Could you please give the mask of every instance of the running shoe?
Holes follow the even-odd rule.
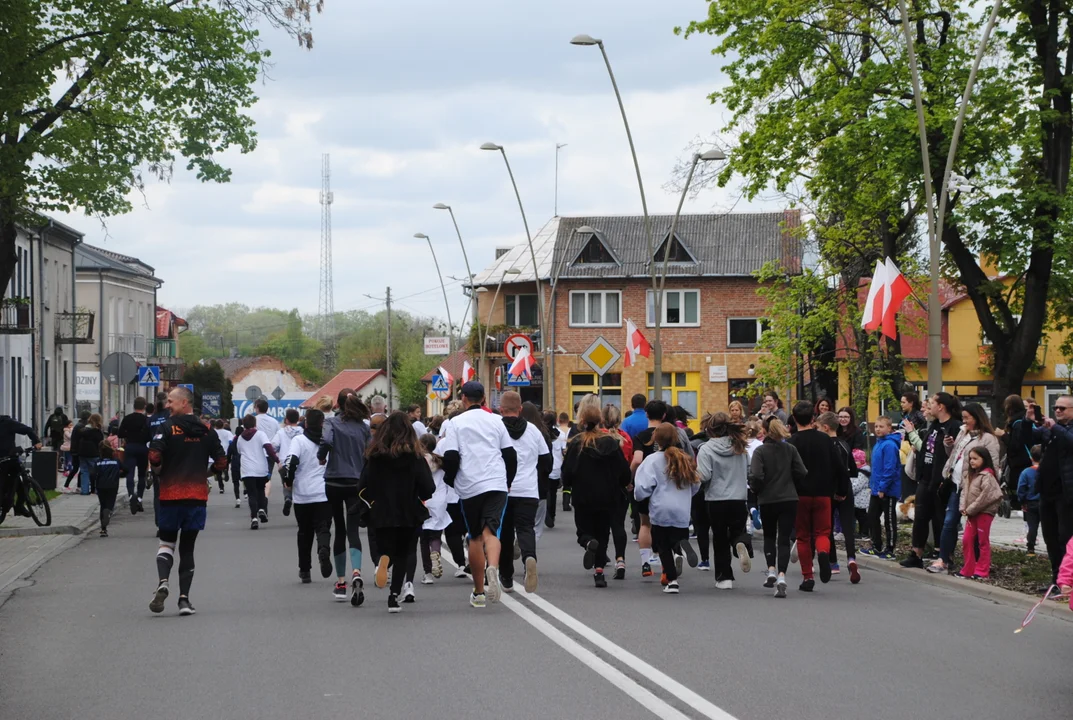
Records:
[[[764,583],[764,587],[769,589],[775,587],[777,580],[777,575],[773,570],[769,570],[766,578]]]
[[[786,581],[784,577],[779,577],[775,586],[775,590],[774,597],[779,598],[787,598],[787,585]]]
[[[390,562],[390,558],[386,555],[381,555],[377,567],[374,578],[374,583],[376,587],[381,589],[387,587],[389,581],[388,570],[388,566]]]
[[[318,558],[320,567],[320,571],[323,578],[328,578],[332,573],[333,567],[330,555],[330,550],[328,546],[318,548]]]
[[[437,579],[442,577],[443,572],[441,554],[438,552],[434,551],[430,553],[431,565],[431,576]]]
[[[698,564],[696,568],[699,571],[710,571],[711,569],[710,562],[706,560],[701,560]]]
[[[669,584],[669,581],[667,577],[666,573],[661,573],[660,584],[665,587]]]
[[[486,570],[485,575],[485,594],[490,602],[497,603],[501,600],[501,589],[498,568],[490,565]]]
[[[680,551],[684,553],[688,564],[692,568],[698,567],[698,556],[688,541],[684,541],[679,544]]]
[[[688,530],[688,539],[697,539],[697,533],[694,526],[690,523]]]
[[[555,523],[554,517],[547,515],[545,519],[545,526],[549,529],[554,529]]]
[[[359,607],[364,603],[363,581],[359,573],[355,571],[352,576],[351,585],[351,591],[350,602],[352,606]]]
[[[843,533],[842,532],[838,532],[834,534],[834,540],[837,542],[845,542],[845,537]]]
[[[470,603],[471,607],[476,608],[482,608],[486,607],[486,597],[484,593],[479,594],[471,592],[470,599]]]
[[[848,566],[851,584],[860,584],[861,577],[857,563],[855,559],[848,560]]]
[[[753,526],[755,530],[761,530],[763,526],[758,509],[759,508],[752,508],[750,512],[751,517]]]
[[[799,587],[802,592],[813,592],[815,585],[815,580],[812,578],[808,578],[803,581]]]
[[[388,600],[388,612],[392,614],[399,613],[401,609],[398,598],[394,594],[390,594]]]
[[[268,516],[266,510],[258,510],[258,518],[261,523],[268,523]]]
[[[871,547],[865,548],[858,548],[857,553],[868,556],[877,556],[879,553],[875,549]]]
[[[430,585],[434,584],[435,580],[431,573],[424,573],[420,584],[426,585]]]
[[[241,506],[241,501],[237,499],[236,499],[234,508],[240,508]]]
[[[650,563],[644,562],[641,567],[642,573],[642,577],[652,577],[654,574]]]
[[[602,571],[598,571],[594,573],[594,579],[595,587],[600,588],[607,588],[607,583],[605,575]]]
[[[899,563],[902,568],[910,568],[923,569],[924,567],[923,559],[919,556],[912,552],[911,552],[908,557],[903,560]]]
[[[312,582],[311,575],[310,571],[300,571],[299,574],[300,582],[303,584],[309,584]]]
[[[538,585],[538,574],[536,558],[530,557],[525,560],[525,580],[524,585],[526,593],[536,593]]]
[[[715,584],[715,588],[722,590],[728,590],[733,589],[733,581],[728,579],[723,579],[721,580],[717,580]]]
[[[681,576],[683,570],[684,562],[684,558],[682,554],[678,553],[674,553],[674,564],[676,572],[676,576]]]
[[[129,503],[130,513],[133,515],[137,514],[137,497],[132,495],[129,499]]]
[[[106,528],[102,527],[99,532],[99,537],[104,538],[108,537],[108,533]]]
[[[619,580],[625,579],[626,575],[626,566],[624,561],[617,561],[615,568],[614,579]]]
[[[925,570],[930,573],[935,574],[945,573],[947,570],[947,566],[940,561],[937,561],[926,566]]]
[[[798,563],[799,558],[797,545],[797,541],[795,540],[792,545],[790,551],[790,559],[791,563]]]
[[[178,601],[179,616],[188,616],[196,614],[196,611],[187,597],[181,596]]]
[[[840,574],[840,567],[839,563],[830,563],[831,575],[836,575]]]
[[[414,590],[414,586],[412,582],[405,582],[402,587],[401,596],[401,601],[404,603],[414,603],[416,598]]]
[[[165,602],[169,594],[169,589],[168,582],[165,580],[159,583],[149,607],[153,613],[161,613],[164,609]]]
[[[259,521],[257,517],[251,519],[250,526],[250,530],[255,530],[259,529]]]
[[[590,539],[590,541],[586,544],[583,559],[583,567],[586,569],[593,569],[595,562],[595,554],[599,547],[599,542],[595,539]]]
[[[653,553],[649,559],[649,563],[656,566],[662,566],[662,561],[658,554]]]
[[[500,578],[500,585],[503,593],[513,593],[514,589],[513,584],[513,580],[509,578]]]
[[[144,508],[143,501],[141,497],[137,497],[137,511],[140,512],[144,512]]]
[[[333,597],[336,602],[345,602],[348,598],[348,587],[346,581],[340,581],[335,584],[333,591]]]
[[[679,594],[679,585],[677,581],[674,581],[666,584],[662,591],[665,594]]]
[[[463,567],[457,567],[454,574],[454,578],[459,579],[463,579],[469,577],[468,573],[466,571]]]
[[[292,504],[292,500],[287,498],[284,502],[282,511],[284,516],[290,516]]]
[[[740,542],[736,544],[736,549],[739,561],[740,568],[743,573],[749,573],[751,570],[751,566],[752,560],[748,552],[748,548],[744,543]]]
[[[1033,558],[1037,557],[1037,554],[1033,551],[1029,550],[1026,554],[1026,558]]]
[[[819,567],[820,582],[825,584],[830,581],[832,573],[832,563],[831,565],[829,554],[825,552],[819,552],[817,556]]]
[[[879,559],[891,561],[896,559],[894,554],[889,551],[884,551],[874,555]]]

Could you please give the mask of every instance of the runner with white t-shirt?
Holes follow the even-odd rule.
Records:
[[[278,457],[269,437],[257,427],[257,422],[254,416],[248,415],[243,418],[242,424],[244,429],[236,441],[236,450],[240,458],[241,476],[247,495],[251,520],[251,529],[257,530],[260,524],[268,522],[265,487],[270,479],[270,471],[269,459],[278,463]]]
[[[443,458],[444,480],[457,491],[469,538],[469,559],[474,585],[469,604],[474,607],[485,607],[485,581],[487,577],[487,600],[498,602],[501,591],[498,572],[500,556],[500,530],[507,503],[507,493],[517,471],[517,455],[505,426],[500,418],[481,407],[485,395],[484,388],[478,381],[464,383],[462,391],[463,412],[452,419],[448,432],[434,453]]]
[[[451,522],[444,531],[444,538],[452,555],[452,559],[456,566],[454,577],[460,579],[469,577],[468,567],[463,540],[465,533],[465,523],[461,513],[458,494],[453,487],[447,486],[447,502],[446,509],[450,518]],[[442,440],[448,432],[451,418],[462,412],[462,405],[460,400],[453,400],[446,406],[445,411],[446,418],[441,425],[437,441]]]
[[[512,390],[502,394],[499,408],[502,415],[502,421],[512,441],[517,457],[517,471],[513,482],[510,487],[500,540],[508,549],[505,557],[501,558],[500,573],[501,586],[505,592],[513,592],[514,569],[512,549],[516,533],[525,567],[525,592],[535,592],[537,587],[537,572],[535,518],[540,496],[539,490],[541,477],[546,479],[552,466],[552,460],[548,443],[538,427],[521,416],[522,404],[520,395]]]
[[[222,448],[227,449],[234,438],[234,434],[230,430],[223,419],[218,419],[213,422],[213,427],[220,440]],[[215,476],[219,485],[219,493],[224,494],[228,473],[226,468],[223,470],[213,470]],[[236,502],[239,498],[239,489],[236,483],[235,488]]]
[[[298,425],[300,417],[297,408],[290,408],[286,411],[284,425],[277,425],[278,431],[273,435],[269,435],[279,457],[284,460],[290,455],[290,445],[293,439],[301,435],[304,431]],[[283,487],[284,495],[283,515],[289,517],[293,500],[291,487],[284,483]],[[260,425],[260,418],[264,417],[274,421],[270,416],[259,416],[259,429],[263,429]]]

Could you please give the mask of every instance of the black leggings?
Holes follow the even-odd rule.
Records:
[[[267,498],[265,490],[270,478],[262,477],[247,477],[242,479],[246,489],[251,519],[256,518],[259,511],[265,511],[267,514]]]
[[[792,537],[796,520],[798,500],[793,500],[759,505],[759,510],[764,530],[764,553],[768,568],[777,567],[779,573],[785,573],[789,565]]]
[[[294,504],[294,512],[298,527],[297,536],[299,570],[303,572],[309,572],[311,568],[311,558],[313,542],[315,537],[318,548],[318,557],[330,558],[331,529],[332,515],[330,503],[326,501],[304,504]]]
[[[702,562],[709,562],[710,558],[711,538],[711,526],[703,492],[699,492],[692,498],[691,514],[694,530],[699,548],[699,557]]]
[[[680,542],[688,542],[689,534],[688,528],[682,528],[659,526],[653,524],[651,528],[654,545],[658,544],[660,549],[659,556],[662,564],[663,572],[667,578],[668,582],[676,580],[678,576],[676,568],[674,552]]]
[[[921,549],[925,548],[929,539],[929,531],[932,535],[934,546],[938,548],[945,516],[946,502],[940,503],[935,487],[932,483],[920,482],[917,487],[914,506],[915,510],[912,531],[912,547]]]
[[[603,569],[609,562],[607,550],[611,526],[618,515],[618,509],[608,505],[590,504],[575,505],[573,506],[576,531],[579,545],[586,547],[590,540],[595,539],[599,545],[595,554],[594,569]]]
[[[746,500],[706,501],[706,511],[714,540],[714,559],[713,568],[716,581],[735,579],[730,559],[737,544],[746,533],[746,526],[748,511]],[[701,536],[698,528],[698,541]],[[705,544],[707,544],[707,535],[705,535]]]
[[[616,560],[620,559],[624,559],[628,540],[625,525],[625,518],[628,511],[629,503],[628,497],[623,493],[617,509],[613,510],[611,526],[611,530]]]
[[[447,504],[447,510],[452,523],[443,531],[445,539],[452,556],[453,562],[460,568],[464,568],[466,564],[463,537],[466,531],[460,503]]]
[[[411,582],[416,572],[418,528],[409,527],[403,528],[392,527],[388,528],[377,528],[373,532],[377,540],[377,544],[383,555],[388,557],[394,569],[391,576],[390,593],[396,596],[400,594],[404,582]]]
[[[199,530],[159,530],[158,534],[161,544],[156,560],[158,569],[159,580],[164,581],[169,579],[173,561],[173,552],[177,547],[179,554],[179,568],[180,596],[188,596],[194,573],[194,549]]]
[[[338,577],[343,577],[346,573],[346,561],[347,548],[349,544],[352,569],[360,571],[362,554],[362,546],[360,534],[360,517],[362,504],[358,496],[357,484],[350,486],[340,486],[326,485],[325,492],[331,508],[335,529],[333,544],[333,553]],[[380,561],[375,531],[369,530],[370,558],[374,565]]]
[[[530,557],[536,558],[535,517],[539,501],[537,498],[520,498],[510,497],[508,501],[502,524],[500,537],[504,549],[500,558],[500,576],[504,579],[512,582],[514,575],[514,542],[517,537],[523,559]]]
[[[873,550],[878,553],[884,551],[894,551],[897,528],[896,498],[887,494],[883,499],[873,494],[870,498],[870,503],[868,511],[869,530]],[[883,525],[886,524],[886,541],[884,544]]]
[[[98,488],[97,496],[100,504],[100,522],[102,530],[106,530],[113,512],[118,492],[118,488]]]

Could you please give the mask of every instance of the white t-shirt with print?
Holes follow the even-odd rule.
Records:
[[[452,450],[460,454],[460,464],[454,486],[459,497],[463,500],[491,491],[507,492],[506,468],[500,451],[514,446],[501,418],[476,406],[452,418],[448,431],[435,450],[435,454],[442,457]]]

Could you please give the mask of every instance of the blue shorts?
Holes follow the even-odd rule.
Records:
[[[172,505],[160,504],[158,508],[157,521],[159,530],[168,532],[204,530],[206,524],[207,510],[205,506]]]

